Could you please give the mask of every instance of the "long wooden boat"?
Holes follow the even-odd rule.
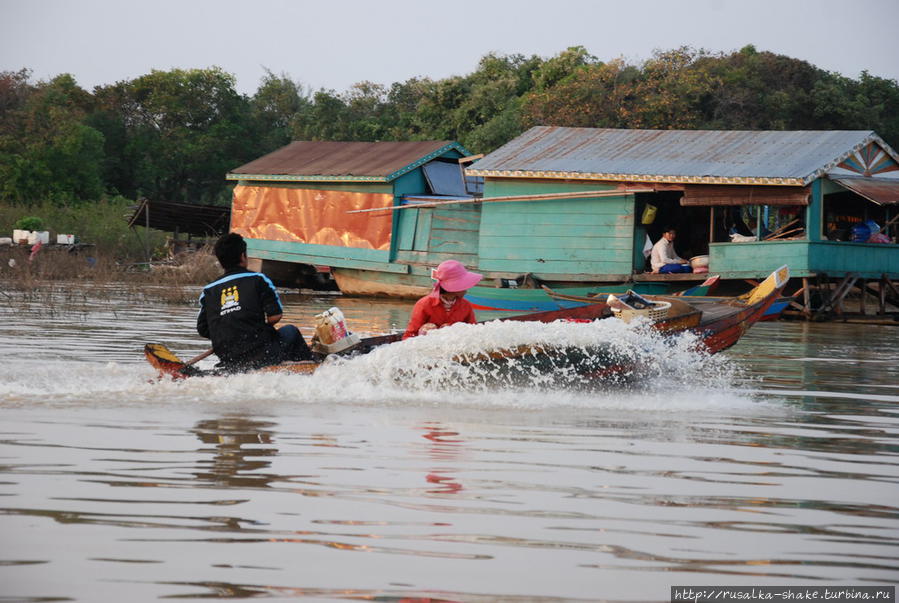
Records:
[[[474,287],[467,292],[465,297],[477,310],[523,312],[537,312],[570,308],[594,302],[583,298],[604,299],[610,293],[624,293],[629,290],[642,294],[664,295],[668,294],[696,296],[708,295],[718,283],[719,276],[712,276],[702,283],[677,293],[672,293],[671,284],[666,282],[647,282],[585,287],[570,287],[551,289],[546,287],[536,288],[500,288],[481,286]],[[547,291],[552,291],[558,295],[552,295]]]
[[[711,298],[644,295],[653,304],[667,304],[665,313],[649,323],[648,327],[665,334],[692,332],[698,335],[701,346],[710,354],[717,353],[734,345],[748,328],[755,324],[778,297],[789,279],[789,269],[784,265],[747,294],[731,298]],[[565,370],[581,379],[603,379],[610,375],[630,371],[632,357],[599,344],[585,348],[566,345],[517,346],[512,349],[485,350],[452,358],[463,365],[480,364],[501,368],[513,366],[516,361],[526,359],[525,365],[515,365],[515,369],[528,373],[536,370]],[[507,317],[502,321],[532,321],[548,323],[559,320],[589,322],[610,318],[612,312],[607,304],[592,303],[576,307]],[[162,344],[146,344],[145,354],[149,362],[164,376],[175,378],[222,374],[214,370],[200,370],[182,361]],[[377,347],[395,343],[401,338],[400,333],[364,339],[347,353],[364,354]],[[308,361],[281,364],[257,370],[263,372],[312,373],[321,362]]]
[[[549,297],[561,303],[572,304],[567,307],[574,307],[578,304],[605,304],[606,295],[591,294],[585,295],[573,295],[568,291],[563,289],[557,290],[543,287]],[[725,301],[730,298],[724,297],[715,297],[708,295],[717,283],[718,276],[709,279],[702,285],[688,289],[675,295],[688,298],[691,302],[693,297],[702,297],[704,300],[694,300],[699,302],[708,301],[714,301],[718,302]],[[780,297],[767,308],[760,321],[773,321],[778,320],[783,312],[794,298],[790,297]],[[711,287],[707,286],[711,280]]]

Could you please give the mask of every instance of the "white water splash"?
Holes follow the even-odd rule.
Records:
[[[639,391],[641,396],[683,388],[717,390],[730,389],[738,370],[722,356],[711,356],[699,350],[698,338],[692,334],[665,336],[640,323],[628,325],[615,319],[588,323],[553,322],[545,323],[498,321],[477,325],[459,324],[379,349],[360,357],[329,359],[309,380],[309,388],[325,398],[338,382],[342,395],[356,396],[373,385],[396,394],[421,393],[443,391],[465,399],[510,388],[518,395],[571,389],[597,392],[611,389],[620,395],[624,388]],[[565,358],[551,360],[548,367],[539,353],[511,360],[459,362],[460,358],[476,358],[486,352],[521,349],[563,349]],[[601,375],[599,379],[583,375],[594,371],[590,356],[599,350],[603,361],[623,362],[627,372]],[[575,363],[569,362],[569,356],[579,357]]]
[[[614,319],[589,323],[492,322],[478,325],[460,324],[378,349],[358,357],[331,357],[312,375],[261,373],[178,381],[156,380],[150,366],[91,363],[56,362],[7,365],[0,370],[0,405],[15,406],[31,404],[137,404],[170,401],[180,404],[244,404],[248,403],[403,406],[457,406],[483,408],[540,408],[559,407],[686,410],[733,407],[750,399],[733,388],[740,369],[723,355],[710,356],[698,350],[696,335],[664,336],[639,323],[628,325]],[[566,362],[536,366],[532,356],[498,362],[459,362],[459,358],[474,357],[486,351],[513,350],[521,347],[565,349],[567,356],[598,350],[630,367],[626,373],[606,375],[601,379],[586,379],[581,373],[582,366]]]

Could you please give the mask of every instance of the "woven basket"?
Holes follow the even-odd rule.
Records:
[[[612,308],[612,311],[615,316],[627,323],[636,318],[645,318],[651,321],[656,321],[666,317],[671,306],[671,302],[656,302],[653,306],[649,308],[639,310],[630,308]]]

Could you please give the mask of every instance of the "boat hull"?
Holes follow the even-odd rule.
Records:
[[[521,312],[539,312],[579,307],[583,305],[604,301],[609,293],[623,293],[632,290],[642,295],[661,295],[672,294],[672,285],[664,282],[642,282],[616,285],[608,285],[584,287],[569,287],[554,289],[545,288],[537,289],[511,289],[475,287],[466,294],[466,299],[478,310],[514,311]],[[708,295],[718,283],[719,277],[711,277],[701,284],[686,289],[674,295],[699,296]]]
[[[579,307],[587,303],[581,300],[555,299],[542,289],[508,288],[496,288],[477,286],[469,290],[465,297],[477,310],[525,312],[539,312]],[[667,283],[631,283],[615,285],[601,285],[585,287],[566,287],[557,290],[572,296],[580,296],[585,297],[602,293],[624,293],[630,289],[642,294],[665,294],[671,292]]]

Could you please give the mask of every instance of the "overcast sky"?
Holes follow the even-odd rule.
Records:
[[[580,45],[603,61],[619,57],[636,64],[650,57],[654,49],[672,49],[683,45],[728,52],[752,43],[758,48],[805,60],[821,68],[857,78],[863,69],[874,75],[899,80],[899,0],[499,0],[458,1],[410,0],[0,0],[0,71],[31,68],[33,82],[70,72],[84,89],[138,77],[155,69],[220,67],[236,76],[238,92],[254,94],[266,70],[285,74],[309,87],[345,91],[354,83],[367,80],[386,85],[420,75],[436,79],[473,72],[479,59],[488,52],[552,57],[569,46]]]

